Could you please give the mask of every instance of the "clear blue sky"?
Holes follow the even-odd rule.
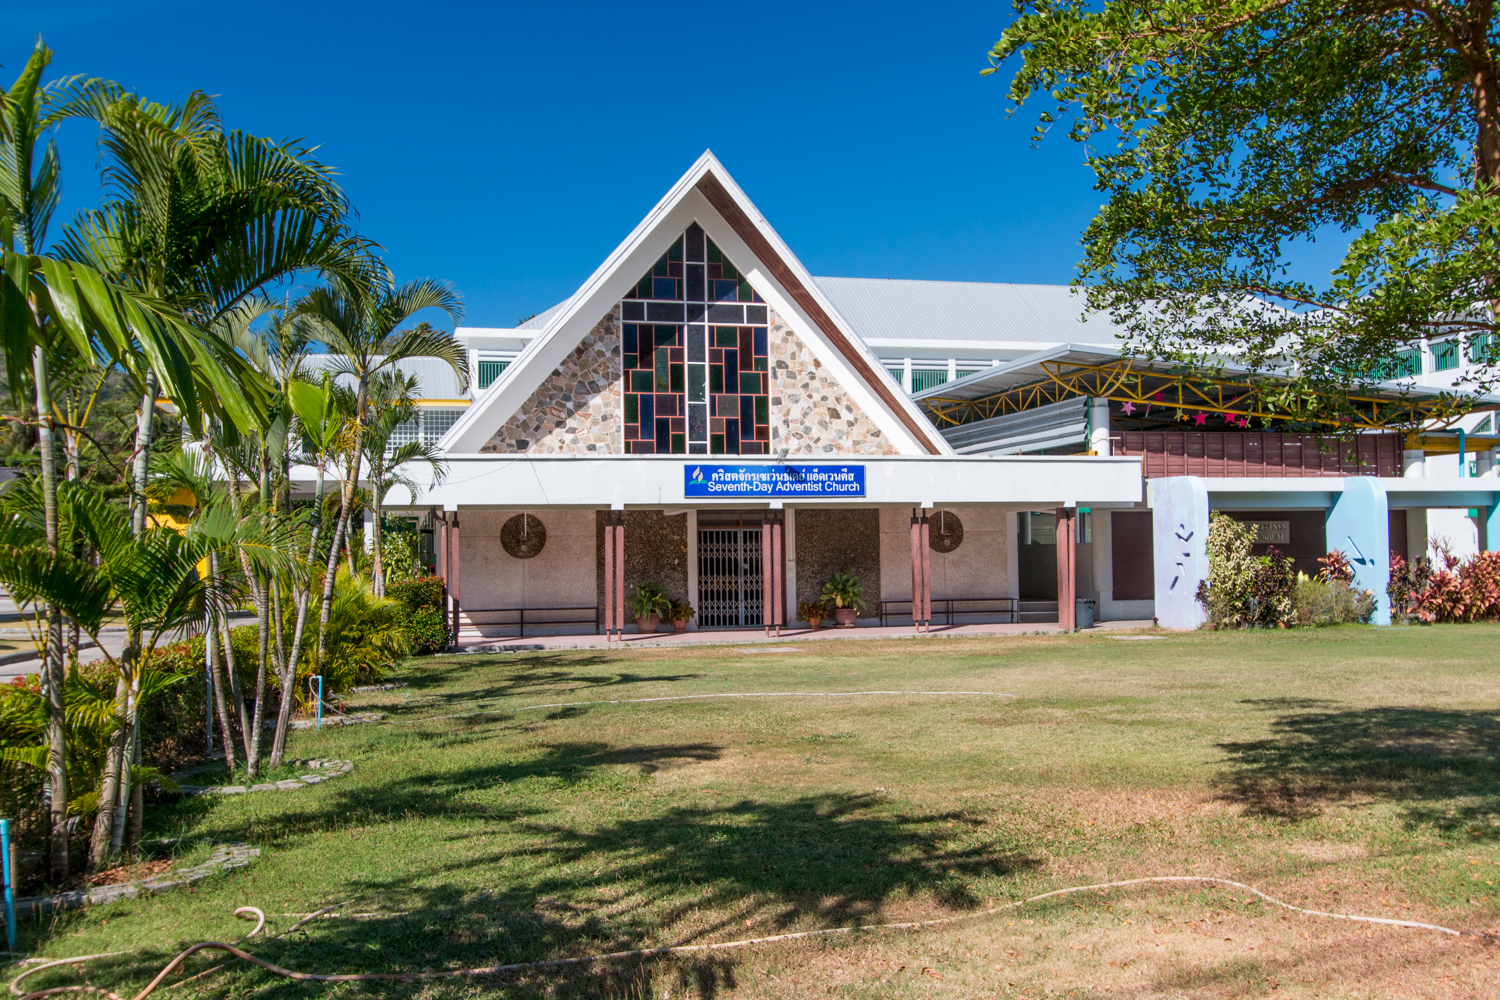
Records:
[[[229,125],[273,137],[306,137],[334,167],[360,212],[360,230],[383,245],[398,280],[431,275],[453,281],[467,300],[466,326],[506,326],[569,295],[706,147],[714,151],[814,275],[1066,283],[1080,254],[1076,239],[1100,202],[1080,149],[1060,135],[1031,148],[1032,112],[1007,120],[1003,74],[981,79],[984,55],[1010,17],[1009,4],[880,2],[632,3],[438,3],[122,0],[1,1],[0,71],[9,85],[39,32],[56,52],[53,74],[86,73],[112,78],[159,102],[177,101],[194,88],[216,95]],[[63,134],[65,217],[99,197],[91,133],[79,123]]]

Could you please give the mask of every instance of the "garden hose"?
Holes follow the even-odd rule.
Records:
[[[179,952],[132,1000],[145,1000],[188,958],[201,950],[223,951],[283,978],[308,982],[414,981],[434,979],[500,976],[518,972],[638,958],[652,958],[744,948],[757,945],[857,933],[862,931],[917,930],[991,916],[1044,900],[1078,893],[1159,883],[1208,883],[1244,890],[1274,905],[1307,916],[1437,932],[1457,937],[1474,936],[1489,942],[1493,940],[1487,933],[1464,932],[1432,923],[1314,910],[1285,902],[1242,882],[1209,876],[1175,875],[1139,878],[1058,889],[973,913],[920,921],[837,927],[707,944],[667,946],[503,965],[424,972],[323,974],[300,972],[278,966],[225,942],[202,941]],[[114,1000],[123,1000],[114,992],[91,986],[64,986],[24,994],[18,987],[23,979],[49,968],[123,954],[118,952],[54,960],[24,972],[10,983],[10,992],[24,1000],[31,1000],[66,992],[92,992]],[[329,906],[304,918],[286,934],[335,907]],[[236,916],[249,911],[261,916],[256,931],[264,924],[264,915],[254,907],[236,909]]]

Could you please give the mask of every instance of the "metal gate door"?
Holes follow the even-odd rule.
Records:
[[[757,528],[736,528],[701,528],[698,533],[699,585],[697,622],[701,628],[760,626],[763,620],[761,531]]]

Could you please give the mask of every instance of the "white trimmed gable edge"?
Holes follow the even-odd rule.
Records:
[[[706,152],[561,308],[501,376],[438,442],[438,448],[449,454],[475,454],[566,359],[588,333],[618,303],[691,223],[697,221],[754,288],[797,334],[834,379],[902,455],[953,455],[953,451],[833,308],[800,263],[710,152]],[[783,286],[698,188],[709,173],[738,206],[800,286],[801,297],[819,306],[845,344],[835,345],[797,300],[798,296]],[[878,386],[856,370],[851,355],[872,375]]]

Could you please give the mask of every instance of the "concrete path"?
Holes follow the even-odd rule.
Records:
[[[918,634],[909,626],[862,626],[850,629],[832,628],[783,628],[779,637],[767,637],[763,630],[711,630],[647,633],[628,632],[621,641],[607,643],[603,635],[589,634],[513,637],[486,637],[472,632],[460,634],[459,652],[490,652],[622,648],[664,648],[681,646],[786,644],[828,640],[1008,636],[1040,633],[1059,634],[1057,624],[1020,623],[1016,624],[975,624],[932,627],[930,632]],[[1153,627],[1151,620],[1103,622],[1088,631],[1106,632]]]

